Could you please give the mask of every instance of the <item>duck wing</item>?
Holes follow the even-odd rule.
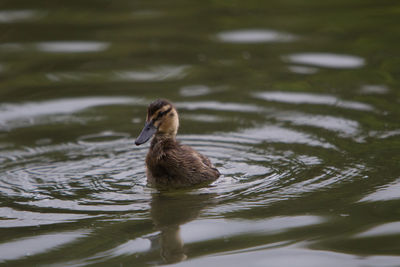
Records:
[[[219,171],[213,166],[209,159],[190,147],[188,146],[180,146],[179,149],[173,149],[166,151],[160,162],[168,173],[170,178],[177,181],[182,181],[182,183],[186,183],[190,185],[196,184],[217,179],[220,175]]]

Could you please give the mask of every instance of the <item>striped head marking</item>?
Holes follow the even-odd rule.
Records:
[[[162,134],[174,136],[176,135],[179,125],[179,121],[178,114],[175,108],[172,103],[167,100],[163,99],[158,99],[150,104],[147,111],[146,124],[138,138],[136,139],[135,144],[139,145],[146,142],[150,139],[152,135],[157,134]]]
[[[168,101],[163,99],[158,99],[150,104],[148,108],[146,121],[151,121],[154,123],[158,122],[173,109],[173,105]]]

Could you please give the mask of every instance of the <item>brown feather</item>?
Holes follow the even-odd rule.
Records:
[[[154,186],[160,187],[184,187],[211,182],[217,179],[220,175],[219,171],[214,167],[209,159],[192,148],[188,146],[179,144],[175,138],[179,125],[178,113],[173,105],[169,101],[163,100],[157,100],[148,107],[147,121],[153,120],[156,127],[157,131],[152,141],[146,158],[147,176],[148,183]],[[160,115],[160,111],[165,113]]]

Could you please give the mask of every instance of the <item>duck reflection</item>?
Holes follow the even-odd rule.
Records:
[[[211,194],[201,194],[197,192],[157,192],[152,195],[151,209],[150,213],[155,229],[161,233],[152,240],[152,249],[160,249],[160,254],[165,264],[166,263],[174,263],[182,261],[187,258],[183,241],[180,232],[180,226],[197,218],[203,209],[211,204],[212,196]]]

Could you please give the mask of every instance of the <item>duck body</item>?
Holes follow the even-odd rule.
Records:
[[[176,139],[176,135],[179,124],[178,114],[174,106],[168,100],[157,100],[149,105],[145,127],[135,142],[137,146],[149,140],[154,134],[146,159],[146,171],[148,183],[153,186],[160,187],[187,187],[211,182],[217,179],[220,175],[219,171],[215,168],[209,159],[189,146],[180,144]]]
[[[210,160],[190,147],[185,145],[182,145],[174,139],[156,135],[152,140],[150,148],[146,157],[147,177],[149,184],[159,186],[184,187],[204,183],[211,182],[218,178],[220,174],[218,170],[211,164]]]

